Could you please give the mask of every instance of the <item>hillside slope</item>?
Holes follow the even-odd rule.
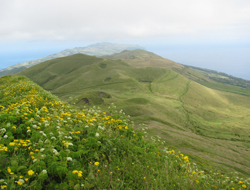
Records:
[[[129,114],[137,127],[142,123],[148,124],[150,134],[156,134],[162,137],[170,145],[177,148],[190,155],[197,162],[202,164],[207,163],[203,167],[209,169],[211,165],[216,167],[223,171],[237,171],[244,175],[249,175],[250,171],[250,148],[250,130],[249,126],[250,120],[250,98],[246,96],[221,91],[208,88],[191,80],[175,70],[182,70],[184,66],[162,58],[152,53],[140,50],[125,51],[118,55],[114,55],[116,59],[111,59],[80,54],[73,55],[63,58],[59,58],[44,62],[29,68],[17,74],[24,75],[62,99],[80,107],[92,105],[98,105],[106,110],[110,104],[113,103],[127,114]],[[191,75],[199,78],[199,75],[195,74]]]
[[[73,190],[88,189],[96,190],[101,189],[168,189],[172,190],[215,189],[249,189],[250,179],[239,178],[237,174],[222,175],[211,170],[207,172],[202,171],[185,155],[178,151],[167,148],[167,144],[157,135],[146,141],[147,127],[136,131],[127,116],[122,112],[116,113],[113,106],[106,112],[95,107],[83,110],[62,102],[54,96],[23,76],[6,76],[0,78],[0,177],[0,189],[34,189],[38,190],[65,189]]]

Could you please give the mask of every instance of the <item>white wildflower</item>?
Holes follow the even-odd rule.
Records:
[[[88,128],[90,126],[86,125],[85,128]]]
[[[57,157],[59,154],[56,149],[53,149],[53,152]]]
[[[19,181],[23,184],[25,181],[22,179],[17,180]]]
[[[36,159],[34,159],[33,162],[34,163],[38,160]]]
[[[43,169],[45,170],[42,170],[43,175],[44,174],[47,174],[47,170]]]
[[[72,158],[71,157],[67,157],[67,161],[72,161]]]
[[[6,132],[6,130],[7,129],[4,128],[0,129],[1,132]]]
[[[98,126],[98,129],[104,130],[104,127]]]
[[[99,137],[99,133],[96,133],[95,136],[98,137]]]
[[[7,139],[8,137],[8,135],[4,135],[3,138]]]

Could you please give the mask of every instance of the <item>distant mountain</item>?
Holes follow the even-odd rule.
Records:
[[[9,74],[14,74],[24,69],[32,66],[42,62],[56,58],[63,57],[79,53],[98,56],[109,55],[116,53],[118,53],[124,50],[144,49],[143,47],[136,45],[122,44],[118,44],[103,42],[104,43],[99,43],[87,46],[88,47],[78,47],[71,49],[67,49],[58,53],[52,54],[43,58],[39,58],[39,59],[17,64],[10,66],[5,69],[0,70],[0,77]]]
[[[16,67],[12,69],[9,70],[5,69],[1,70],[0,73],[0,77],[6,75],[11,75],[19,72],[27,68],[23,66],[19,66],[21,67]]]

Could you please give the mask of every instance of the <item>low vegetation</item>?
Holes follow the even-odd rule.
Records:
[[[249,189],[250,181],[239,177],[234,173],[227,176],[217,173],[200,171],[195,163],[190,162],[189,157],[178,151],[167,148],[168,144],[156,135],[147,141],[147,127],[137,131],[133,128],[133,124],[122,111],[116,112],[113,105],[108,111],[101,110],[97,107],[81,110],[64,103],[23,76],[5,76],[0,79],[0,161],[0,189],[126,189],[241,189]]]

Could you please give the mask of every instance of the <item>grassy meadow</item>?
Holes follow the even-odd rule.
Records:
[[[108,108],[113,102],[118,110],[122,110],[126,115],[130,115],[130,119],[134,122],[134,127],[140,130],[142,122],[148,126],[148,138],[153,135],[157,135],[165,141],[167,145],[175,150],[179,150],[190,157],[200,167],[206,172],[216,168],[220,173],[238,172],[240,176],[250,177],[250,130],[249,126],[250,120],[250,97],[242,95],[209,88],[195,82],[195,78],[204,81],[208,81],[205,76],[172,61],[164,59],[152,53],[140,50],[125,51],[120,54],[102,57],[89,56],[81,54],[56,59],[39,64],[18,73],[18,75],[24,75],[64,101],[68,102],[83,109],[85,106],[90,107],[95,105],[108,112]]]
[[[211,170],[207,172],[202,170],[186,155],[169,147],[167,142],[159,136],[152,136],[148,139],[150,128],[144,127],[134,130],[134,124],[122,110],[118,111],[112,103],[109,109],[104,111],[98,107],[80,109],[74,106],[61,102],[58,98],[23,76],[5,76],[0,79],[0,157],[1,161],[0,174],[0,189],[75,189],[184,189],[250,189],[250,179],[241,178],[238,174],[232,172],[226,176]],[[141,98],[127,100],[131,105],[140,102],[143,105],[150,103]]]

